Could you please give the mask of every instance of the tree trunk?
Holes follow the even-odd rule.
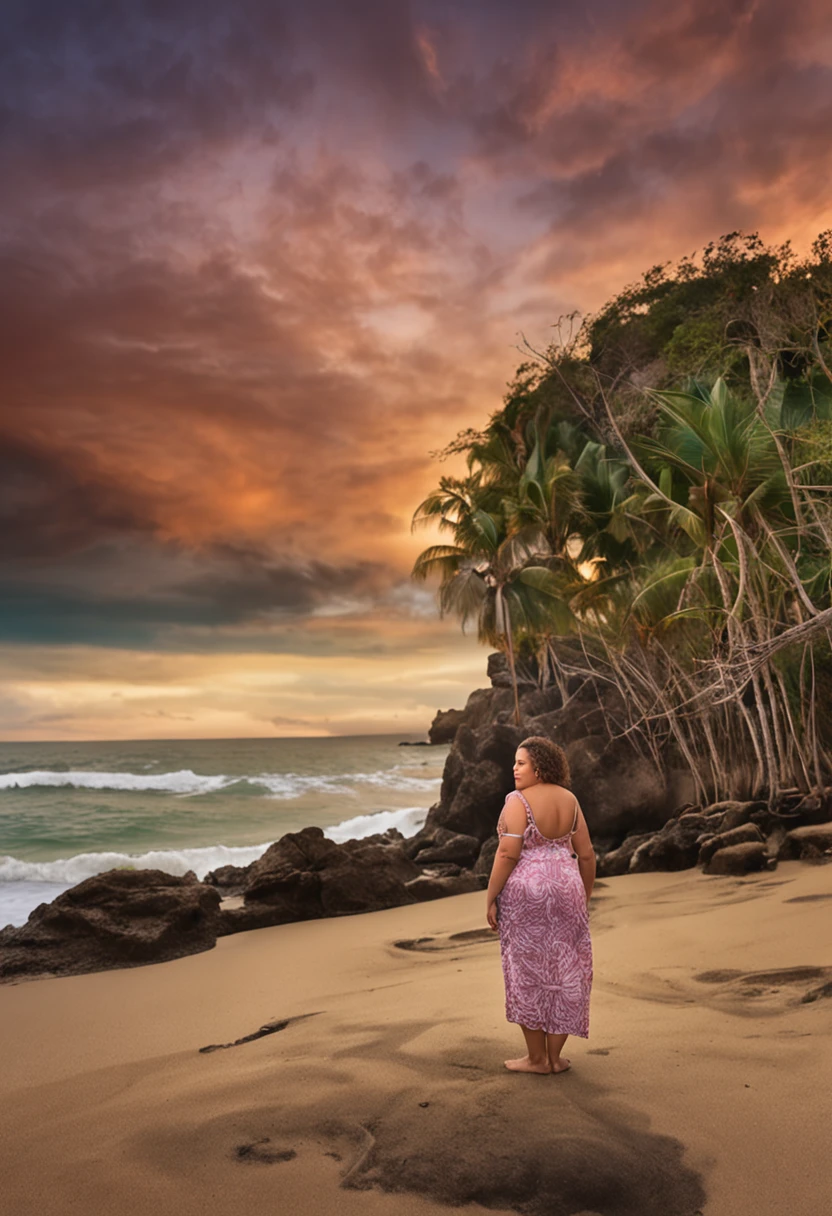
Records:
[[[515,663],[510,612],[503,594],[503,589],[500,585],[497,589],[497,611],[498,622],[502,629],[506,644],[506,651],[512,684],[515,708],[515,724],[519,726],[521,722],[518,688]]]

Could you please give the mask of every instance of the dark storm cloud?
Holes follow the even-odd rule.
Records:
[[[116,534],[145,533],[152,530],[151,514],[154,502],[150,496],[144,498],[98,472],[92,463],[79,458],[71,459],[42,441],[36,442],[0,435],[0,561],[18,558],[45,559],[58,558],[87,547],[98,537]]]
[[[170,629],[190,631],[189,647],[212,649],[212,631],[245,626],[233,649],[275,648],[269,632],[285,631],[288,626],[334,603],[376,602],[395,589],[396,574],[379,564],[364,562],[338,566],[319,561],[277,563],[267,554],[218,546],[195,559],[172,548],[151,550],[122,544],[120,549],[103,546],[89,549],[81,562],[56,563],[46,578],[42,569],[7,561],[0,584],[0,643],[78,643],[96,646],[127,646],[164,649]]]
[[[177,3],[169,4],[100,3],[95,0],[25,0],[5,7],[0,46],[0,101],[3,117],[0,147],[16,158],[18,173],[36,175],[57,189],[117,188],[157,177],[206,144],[211,146],[237,138],[247,127],[273,137],[275,116],[299,110],[315,87],[312,71],[292,61],[293,43],[280,6],[266,4]]]

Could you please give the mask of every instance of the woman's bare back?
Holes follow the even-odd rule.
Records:
[[[562,786],[541,783],[522,791],[530,806],[539,831],[546,838],[557,839],[566,835],[572,831],[575,824],[577,803],[574,795]]]

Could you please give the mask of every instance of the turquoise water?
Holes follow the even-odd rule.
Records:
[[[31,909],[85,878],[118,865],[154,866],[179,875],[192,868],[200,877],[223,863],[248,864],[281,835],[308,825],[320,825],[333,840],[357,838],[395,826],[407,836],[418,830],[438,794],[447,747],[398,747],[401,735],[342,738],[0,744],[0,925],[23,922]]]

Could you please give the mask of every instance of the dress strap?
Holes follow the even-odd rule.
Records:
[[[573,795],[575,798],[575,812],[572,826],[571,830],[570,835],[574,834],[577,828],[579,811],[579,804],[577,798]]]
[[[514,795],[518,796],[521,800],[524,806],[526,812],[527,824],[529,826],[536,826],[533,814],[530,805],[524,795],[520,790],[514,790],[507,797],[507,799]]]
[[[508,833],[503,829],[505,807],[507,806],[512,795],[516,793],[520,796],[526,810],[527,824],[531,822],[528,804],[519,791],[511,791],[506,797],[504,804],[503,810],[500,815],[498,823],[498,833],[500,837],[524,839],[526,833]]]

